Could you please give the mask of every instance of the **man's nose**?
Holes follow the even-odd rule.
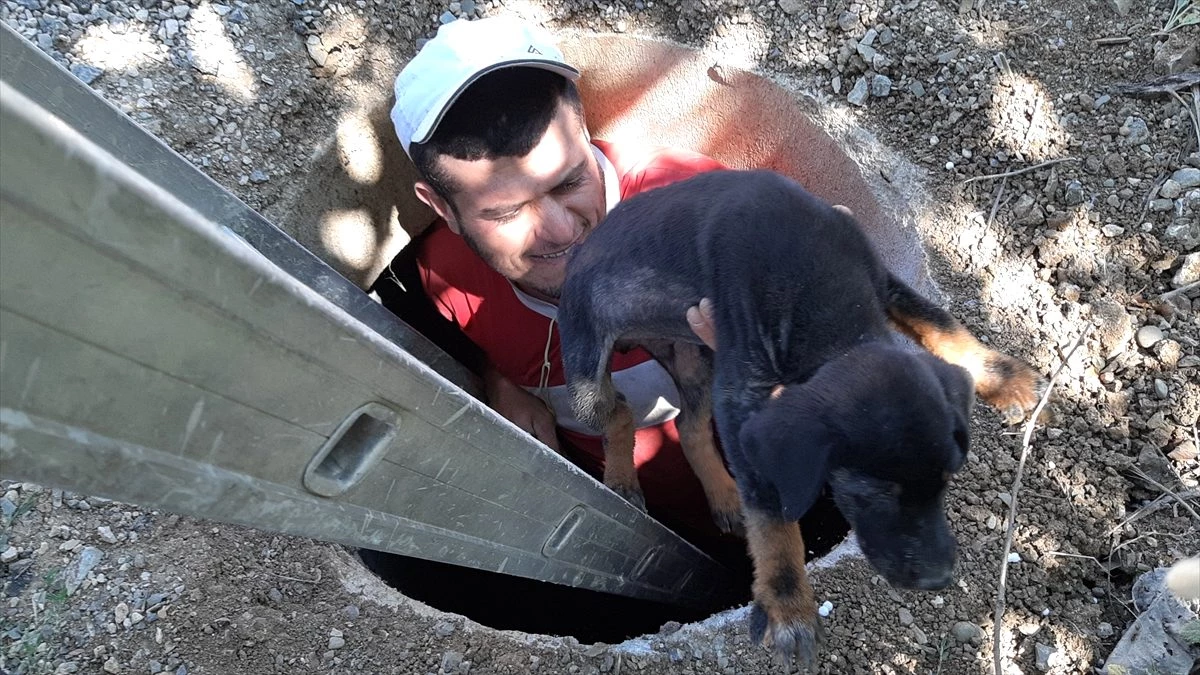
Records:
[[[577,234],[574,214],[556,199],[548,198],[541,203],[541,216],[539,226],[539,238],[545,241],[566,244],[572,241]]]

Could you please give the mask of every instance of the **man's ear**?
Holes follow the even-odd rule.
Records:
[[[418,199],[434,210],[437,215],[445,221],[452,232],[461,235],[461,229],[451,205],[436,192],[430,184],[424,181],[417,181],[414,185],[414,191]]]
[[[812,506],[820,495],[826,481],[832,447],[830,434],[826,426],[803,406],[796,405],[805,395],[801,386],[787,387],[778,395],[768,399],[763,408],[744,423],[739,433],[740,450],[748,458],[758,475],[774,487],[784,520],[799,520]]]

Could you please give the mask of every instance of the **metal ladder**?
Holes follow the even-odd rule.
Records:
[[[147,133],[7,26],[0,30],[0,475],[204,518],[637,598],[707,608],[733,597],[732,574],[717,562],[483,405],[470,372],[157,139]]]

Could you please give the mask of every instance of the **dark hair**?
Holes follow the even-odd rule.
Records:
[[[445,115],[428,141],[410,146],[410,154],[417,169],[433,190],[455,208],[451,197],[457,189],[450,177],[437,165],[438,156],[445,155],[468,161],[525,156],[539,142],[557,113],[561,101],[570,105],[583,125],[582,103],[576,85],[564,76],[544,69],[531,67],[507,67],[485,75],[463,92]]]

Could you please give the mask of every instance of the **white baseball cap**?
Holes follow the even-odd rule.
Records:
[[[575,81],[579,76],[579,71],[567,63],[552,37],[541,29],[507,14],[476,20],[456,20],[441,26],[435,35],[401,71],[394,82],[395,102],[391,112],[391,118],[405,152],[409,153],[410,144],[427,141],[447,111],[467,87],[486,74],[505,67],[524,66],[541,68],[555,72]]]

